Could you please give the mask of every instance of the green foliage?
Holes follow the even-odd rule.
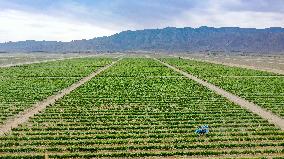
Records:
[[[136,59],[126,58],[90,81],[55,103],[52,107],[48,107],[43,113],[37,115],[23,126],[13,129],[12,133],[6,136],[0,137],[0,156],[7,157],[18,154],[18,158],[34,155],[43,155],[48,152],[50,158],[82,158],[105,157],[142,157],[191,156],[195,158],[221,156],[255,155],[271,156],[281,154],[283,147],[284,133],[268,122],[219,96],[213,92],[189,79],[183,77],[151,59],[135,58]],[[209,124],[210,132],[207,136],[199,137],[193,132],[197,127],[204,124]]]
[[[233,93],[269,110],[278,115],[284,117],[284,81],[284,77],[280,75],[272,73],[267,72],[248,69],[233,67],[226,66],[218,64],[214,64],[210,63],[191,60],[171,58],[166,58],[162,60],[183,70],[188,72],[193,75],[205,80],[222,88]]]
[[[0,68],[0,123],[2,123],[8,118],[15,115],[24,110],[30,107],[35,103],[44,99],[69,86],[79,80],[83,77],[88,75],[97,69],[111,62],[111,59],[101,58],[83,58],[81,59],[73,59],[40,63],[34,64],[24,65],[6,68]]]

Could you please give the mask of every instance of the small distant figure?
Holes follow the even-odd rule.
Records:
[[[204,126],[200,126],[195,132],[195,133],[200,135],[204,135],[209,133],[209,126],[207,125],[202,125]]]

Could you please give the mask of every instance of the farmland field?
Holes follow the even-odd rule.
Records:
[[[73,59],[61,61],[56,61],[33,64],[2,68],[0,68],[0,88],[1,92],[0,97],[0,111],[1,115],[0,119],[0,123],[3,123],[7,118],[11,117],[28,108],[38,101],[40,101],[53,94],[59,91],[77,81],[83,77],[86,76],[95,70],[111,62],[113,60],[106,58],[84,58],[82,59]]]
[[[43,112],[33,117],[26,123],[17,128],[14,128],[10,134],[0,137],[0,158],[42,158],[46,157],[53,158],[72,158],[113,157],[164,157],[168,156],[197,158],[201,157],[214,158],[232,158],[236,157],[249,158],[272,157],[284,157],[284,132],[260,117],[232,103],[204,87],[150,58],[124,58],[113,66],[74,91],[65,96]],[[249,77],[254,76],[269,77],[277,79],[282,77],[267,72],[240,71],[234,68],[233,74],[224,68],[210,73],[207,69],[212,71],[206,62],[202,64],[187,60],[169,59],[164,60],[209,81],[216,84],[216,76],[242,76]],[[27,69],[29,76],[38,77],[64,77],[75,77],[69,79],[77,80],[78,77],[85,76],[98,67],[110,63],[111,59],[76,59],[66,65],[75,64],[78,68],[73,71],[49,70],[49,72],[39,71],[30,65]],[[199,136],[193,132],[198,126],[208,124],[211,132],[205,136]],[[5,78],[17,78],[21,73],[14,72],[13,76],[5,70],[1,72]],[[274,112],[281,114],[281,108],[269,101],[266,101],[279,111]],[[81,72],[84,64],[95,66]],[[269,89],[254,89],[266,93]],[[273,82],[282,84],[280,79]],[[247,83],[240,83],[237,85],[244,85]],[[65,61],[59,66],[64,66]],[[257,98],[263,102],[263,98]],[[280,106],[283,101],[279,100]],[[197,70],[198,67],[204,71]]]
[[[229,64],[242,66],[246,66],[254,68],[262,69],[267,70],[278,70],[278,72],[284,72],[284,56],[282,55],[262,55],[246,56],[222,54],[213,55],[197,54],[177,54],[177,56],[180,56],[190,58],[197,60],[203,60],[212,62],[216,62],[225,64]]]
[[[68,58],[77,57],[82,57],[82,55],[76,54],[63,54],[39,53],[0,53],[0,67],[9,66],[19,64],[24,64],[36,62],[46,61],[51,60],[55,60]]]
[[[237,95],[246,99],[282,117],[284,117],[284,76],[279,74],[271,73],[267,72],[248,69],[233,67],[226,66],[219,64],[214,64],[205,62],[201,62],[192,60],[172,58],[165,58],[163,60],[202,79],[203,79]]]
[[[109,54],[106,53],[102,54],[97,54],[77,53],[67,53],[63,54],[57,53],[42,53],[36,52],[34,53],[0,53],[0,67],[8,67],[17,65],[28,64],[43,62],[53,61],[60,60],[72,59],[76,58],[80,58],[91,57],[89,58],[96,57],[106,57],[113,58],[119,55],[120,54],[115,53]]]

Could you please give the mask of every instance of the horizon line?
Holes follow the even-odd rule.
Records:
[[[56,42],[67,43],[76,41],[89,40],[95,39],[98,38],[108,37],[112,36],[125,32],[133,32],[137,31],[152,30],[161,30],[170,28],[183,29],[187,28],[194,29],[206,28],[215,29],[234,29],[232,28],[239,29],[251,29],[258,30],[275,29],[284,29],[284,28],[280,27],[273,26],[269,27],[261,28],[245,27],[231,26],[233,27],[228,26],[222,27],[202,26],[196,27],[178,27],[166,26],[168,27],[158,28],[147,28],[143,29],[129,30],[124,30],[113,34],[108,36],[102,36],[96,37],[89,39],[76,39],[69,41],[45,40],[39,40],[29,39],[22,41],[10,41],[0,42],[0,44],[14,43],[21,42]]]

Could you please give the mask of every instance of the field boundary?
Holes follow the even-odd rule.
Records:
[[[282,130],[284,130],[284,119],[283,119],[280,117],[257,105],[242,98],[224,90],[208,82],[202,80],[194,76],[175,67],[169,64],[152,57],[153,59],[170,68],[178,72],[192,80],[193,80],[202,85],[213,91],[218,94],[226,98],[230,101],[248,110],[253,113],[258,115],[264,119],[268,120],[268,122],[273,124],[280,128]]]
[[[55,103],[55,102],[79,87],[89,81],[96,76],[107,69],[111,67],[116,63],[122,59],[123,58],[119,58],[118,60],[112,62],[112,63],[105,66],[97,70],[89,75],[74,83],[70,86],[58,92],[57,94],[50,96],[42,101],[39,102],[35,104],[30,108],[20,113],[14,117],[5,121],[3,125],[0,125],[0,136],[6,135],[8,133],[14,128],[15,128],[21,124],[22,124],[28,121],[29,119],[30,118],[44,110],[47,107]]]
[[[232,67],[237,67],[247,69],[251,69],[260,71],[264,71],[273,73],[280,74],[284,75],[284,70],[274,69],[273,68],[261,67],[252,66],[236,64],[224,62],[220,62],[212,60],[196,59],[198,58],[187,57],[175,55],[171,55],[169,56],[175,57],[179,57],[185,59],[198,61],[203,62],[211,63],[215,64],[219,64]]]
[[[103,55],[106,55],[104,54],[96,54],[94,55],[89,55],[81,56],[83,55],[79,56],[69,57],[64,58],[64,57],[62,58],[45,60],[39,61],[35,61],[20,63],[10,64],[4,65],[0,65],[0,68],[4,68],[16,66],[26,65],[33,64],[44,63],[49,62],[60,61],[72,59],[78,59],[82,58],[95,57]]]
[[[82,58],[84,58],[84,56],[80,57],[75,57],[61,58],[55,59],[57,58],[48,60],[36,61],[28,62],[20,63],[10,64],[4,65],[0,65],[0,68],[4,68],[18,66],[25,65],[34,64],[43,63],[50,62],[59,61],[71,59]]]

